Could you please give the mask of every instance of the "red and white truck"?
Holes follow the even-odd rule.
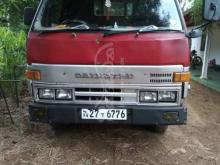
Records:
[[[25,23],[31,26],[28,36],[27,47],[27,59],[28,67],[26,75],[30,82],[29,88],[34,101],[29,105],[30,121],[67,124],[88,123],[109,123],[143,125],[153,125],[156,130],[165,131],[168,125],[185,124],[187,119],[187,109],[184,103],[188,92],[190,77],[189,67],[190,63],[189,37],[195,37],[201,33],[194,31],[188,34],[178,0],[56,0],[42,0],[36,12],[31,8],[25,8]]]

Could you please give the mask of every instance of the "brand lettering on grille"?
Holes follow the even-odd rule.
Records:
[[[109,73],[111,74],[105,73],[75,73],[75,78],[86,79],[84,78],[97,79],[132,79],[134,78],[134,74],[127,73],[123,74],[119,73],[120,74]]]

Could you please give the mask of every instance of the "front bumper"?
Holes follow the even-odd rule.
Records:
[[[135,106],[130,106],[126,105],[122,106],[111,105],[111,109],[127,109],[128,117],[127,121],[120,121],[98,120],[81,120],[81,109],[85,108],[92,109],[98,107],[94,105],[73,105],[47,104],[33,103],[29,106],[30,120],[36,122],[50,123],[71,124],[80,124],[80,123],[84,124],[97,123],[120,124],[143,125],[175,125],[186,124],[187,116],[187,110],[184,106],[172,107],[159,107],[139,106],[141,105]],[[165,118],[166,113],[174,114],[173,113],[177,114],[175,119]],[[105,105],[101,106],[101,104],[98,108],[109,108]]]

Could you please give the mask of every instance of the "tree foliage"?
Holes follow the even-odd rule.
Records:
[[[35,7],[39,1],[40,0],[0,0],[0,26],[5,26],[16,27],[20,27],[18,26],[22,25],[23,13],[23,11],[26,6],[30,6]]]
[[[196,25],[198,25],[202,23],[203,22],[202,13],[203,0],[194,0],[194,3],[192,8],[191,17],[191,21]]]
[[[25,27],[23,24],[23,11],[26,6],[30,6],[35,7],[39,1],[37,0],[0,0],[0,54],[0,79],[13,79],[12,72],[13,74],[13,69],[14,65],[21,65],[25,64],[26,60],[25,59],[25,48],[26,38]],[[23,73],[18,73],[18,76],[23,75]]]

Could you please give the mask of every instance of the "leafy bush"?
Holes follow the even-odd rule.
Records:
[[[9,28],[1,27],[0,28],[0,72],[0,79],[13,79],[13,69],[14,65],[24,65],[25,63],[25,47],[26,39],[25,41],[26,36],[25,32],[22,30],[15,32],[11,31]],[[20,75],[22,74],[20,73],[19,73]]]
[[[191,16],[192,22],[196,25],[198,25],[202,23],[203,22],[202,13],[203,0],[194,0],[192,11]]]

